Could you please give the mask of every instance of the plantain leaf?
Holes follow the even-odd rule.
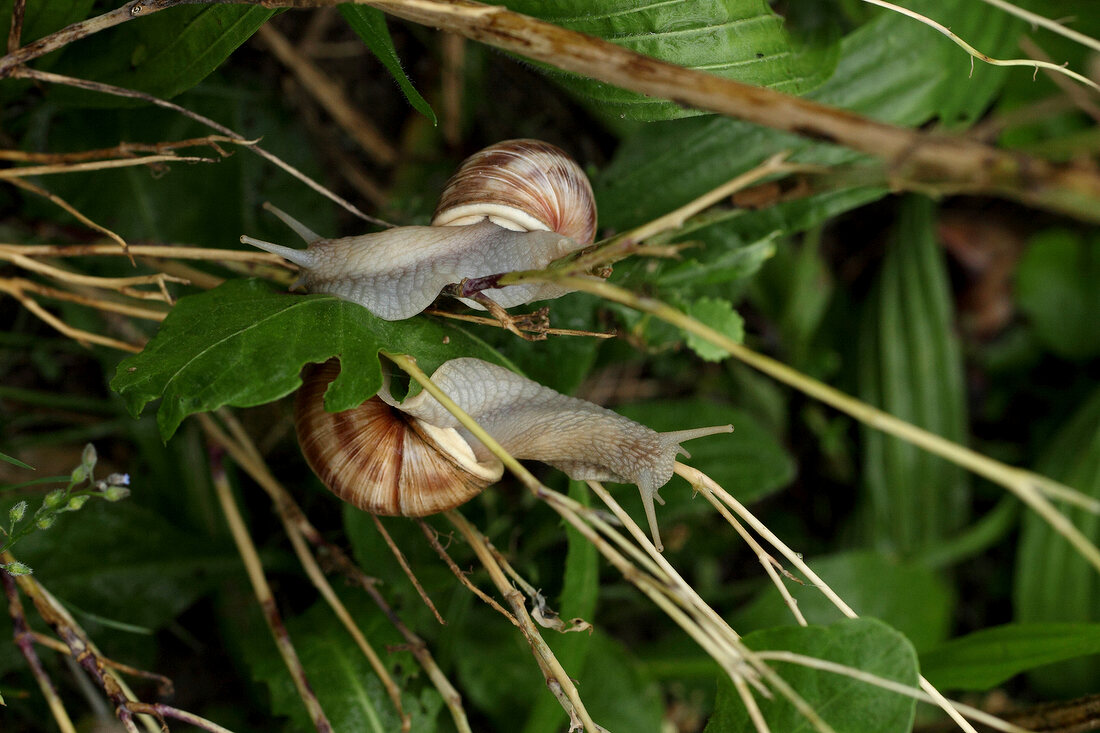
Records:
[[[211,73],[238,47],[252,36],[275,12],[259,7],[217,5],[202,7],[191,6],[170,8],[149,17],[109,29],[82,41],[84,52],[78,56],[65,56],[57,68],[61,73],[142,91],[163,98],[170,98],[196,85]],[[62,93],[67,98],[78,97],[81,103],[91,106],[132,105],[133,101],[112,96],[67,90]]]
[[[125,398],[128,408],[136,417],[151,400],[164,398],[156,416],[162,438],[167,441],[187,415],[228,405],[242,407],[260,405],[286,396],[300,385],[299,372],[306,363],[323,361],[339,355],[343,369],[324,396],[326,409],[337,411],[352,408],[374,394],[382,384],[382,370],[376,354],[382,349],[412,354],[429,374],[443,361],[468,355],[501,363],[501,357],[475,337],[454,325],[438,323],[425,317],[396,323],[383,321],[359,306],[327,295],[300,296],[277,292],[260,280],[232,280],[208,292],[181,298],[144,351],[121,362],[110,386]]]
[[[918,684],[916,655],[906,638],[876,619],[860,618],[841,621],[829,626],[787,627],[755,632],[744,637],[744,643],[755,651],[784,650],[841,664],[910,686]],[[909,733],[915,716],[915,700],[837,673],[817,670],[790,663],[770,662],[778,673],[838,733]],[[755,728],[731,682],[723,676],[719,681],[715,712],[704,733],[741,733]],[[775,693],[770,700],[755,696],[770,730],[798,733],[820,730],[780,694]]]
[[[1100,589],[1096,581],[1096,570],[1037,514],[1028,513],[1024,519],[1016,565],[1016,583],[1014,601],[1016,621],[1026,623],[1053,622],[1100,622]],[[1039,472],[1061,481],[1093,497],[1100,497],[1100,391],[1096,391],[1051,441],[1036,467]],[[1064,663],[1031,677],[1032,684],[1047,694],[1071,695],[1093,690],[1100,675],[1100,659],[1095,657]],[[1059,510],[1094,543],[1100,542],[1100,517],[1085,510],[1062,505]]]
[[[934,237],[933,204],[927,199],[911,197],[903,201],[894,233],[890,240],[876,287],[867,305],[859,343],[859,391],[862,398],[892,414],[956,442],[964,441],[966,421],[960,348],[954,335],[945,264]],[[864,485],[871,503],[872,519],[871,532],[880,546],[908,555],[931,549],[966,521],[968,501],[967,478],[961,469],[901,440],[866,427],[862,432],[865,449]]]
[[[586,0],[561,0],[550,4],[536,0],[507,0],[507,7],[570,29],[600,37],[645,55],[747,83],[799,94],[820,85],[828,77],[836,61],[836,44],[797,48],[783,28],[783,20],[762,0],[702,0],[691,3],[667,2],[663,0],[605,0],[596,6]],[[604,115],[651,121],[704,114],[666,100],[649,97],[586,78],[543,67],[570,90],[591,100]]]
[[[1036,623],[1032,624],[1010,624],[982,630],[951,641],[920,657],[922,672],[938,689],[987,690],[1001,684],[1017,674],[1059,661],[1100,653],[1100,624]]]
[[[386,23],[384,13],[377,9],[361,5],[349,4],[338,5],[340,13],[351,27],[389,72],[400,88],[411,106],[431,121],[433,125],[437,125],[437,117],[429,104],[416,89],[402,67]]]

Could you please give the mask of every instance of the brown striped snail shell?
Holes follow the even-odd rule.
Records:
[[[477,277],[518,270],[540,269],[554,260],[593,243],[597,215],[591,187],[581,168],[564,152],[548,143],[532,140],[508,140],[489,147],[468,158],[449,181],[430,226],[399,227],[376,233],[336,239],[323,239],[281,211],[269,207],[309,244],[306,250],[298,250],[242,236],[241,241],[282,256],[301,267],[299,283],[312,292],[328,293],[360,304],[384,320],[400,320],[414,316],[432,303],[446,285]],[[570,291],[548,283],[530,283],[483,291],[486,296],[505,308],[562,295]]]
[[[440,512],[465,503],[501,477],[504,467],[494,458],[478,460],[467,442],[454,429],[438,428],[401,412],[375,396],[353,409],[335,413],[324,411],[323,393],[339,372],[339,363],[334,359],[323,364],[309,366],[295,402],[295,423],[301,449],[314,473],[336,496],[363,510],[376,515],[420,517]]]
[[[332,361],[307,376],[297,401],[296,424],[303,451],[315,472],[338,496],[371,513],[420,516],[461,505],[502,475],[500,462],[425,390],[399,404],[386,387],[357,409],[340,413],[326,413],[322,404],[323,391],[339,370]],[[661,502],[657,490],[671,479],[677,453],[685,453],[679,443],[698,437],[733,431],[730,425],[660,433],[605,408],[557,392],[500,366],[472,358],[458,358],[443,363],[430,379],[474,419],[514,457],[548,463],[575,479],[634,483],[640,491],[655,544],[660,547],[654,502]],[[435,458],[422,455],[428,448],[440,454]]]

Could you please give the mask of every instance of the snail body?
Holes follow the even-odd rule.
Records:
[[[442,364],[431,379],[514,457],[548,463],[575,479],[633,483],[639,488],[655,544],[660,547],[654,502],[662,503],[657,490],[671,479],[677,454],[684,452],[679,443],[702,436],[733,431],[730,425],[664,433],[659,433],[603,407],[559,393],[497,365],[471,358],[458,358]],[[426,391],[398,404],[385,387],[373,400],[397,410],[388,418],[434,428],[462,441],[474,466],[499,468],[495,456]],[[326,429],[330,437],[358,447],[341,449],[340,455],[374,455],[378,461],[393,461],[393,455],[371,449],[379,442],[375,436],[361,442],[348,427],[341,429]],[[320,393],[310,386],[307,399],[319,407],[298,413],[311,419],[340,420],[320,408]],[[361,492],[334,488],[311,459],[315,471],[334,492],[368,511],[374,510],[347,497]],[[304,448],[316,428],[312,423],[298,419],[298,434]],[[456,505],[474,496],[481,488],[451,491],[456,496],[465,496]],[[455,484],[469,481],[465,467],[454,480]],[[385,471],[358,469],[356,474],[364,477]],[[395,506],[408,502],[403,500],[390,502]]]
[[[594,240],[596,215],[592,188],[580,167],[558,148],[535,140],[510,140],[491,146],[468,158],[446,185],[431,226],[398,227],[377,233],[325,240],[275,207],[269,207],[309,244],[303,251],[243,236],[241,241],[282,256],[302,268],[298,283],[312,292],[328,293],[360,304],[384,320],[402,320],[423,311],[449,283],[516,270],[539,269],[558,258],[587,246]],[[505,308],[538,300],[558,297],[570,291],[549,283],[531,283],[486,290],[484,294]]]

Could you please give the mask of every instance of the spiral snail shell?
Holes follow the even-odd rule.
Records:
[[[446,185],[431,226],[399,227],[376,233],[336,239],[323,239],[285,213],[269,207],[309,244],[306,250],[298,250],[243,236],[240,241],[283,256],[301,267],[299,283],[312,292],[326,293],[359,303],[384,320],[403,320],[425,310],[448,283],[510,271],[542,268],[554,260],[588,245],[594,240],[596,217],[594,198],[590,184],[579,166],[557,147],[537,140],[509,140],[490,146],[467,159]],[[570,291],[550,283],[531,283],[486,290],[484,294],[505,308],[562,295]]]
[[[315,473],[338,496],[367,511],[377,514],[419,516],[454,507],[468,500],[502,475],[501,463],[425,390],[399,404],[390,394],[388,386],[358,408],[341,413],[326,413],[322,406],[323,391],[338,371],[333,361],[308,374],[297,401],[296,426],[302,449]],[[605,408],[557,392],[502,367],[472,358],[459,358],[443,363],[430,378],[514,457],[548,463],[575,479],[634,483],[640,491],[655,544],[660,547],[654,502],[661,502],[657,490],[672,478],[677,453],[685,453],[679,443],[698,437],[733,431],[730,425],[660,433]]]

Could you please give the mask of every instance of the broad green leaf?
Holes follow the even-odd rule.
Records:
[[[1100,354],[1100,287],[1100,237],[1093,237],[1087,242],[1079,235],[1067,230],[1046,230],[1030,240],[1017,270],[1016,293],[1020,308],[1029,318],[1040,341],[1059,356],[1069,359],[1084,360]]]
[[[58,72],[141,91],[163,98],[170,98],[196,85],[212,72],[239,46],[273,15],[274,11],[258,7],[216,5],[199,7],[191,6],[171,8],[150,16],[106,30],[82,41],[82,53],[63,56]],[[80,94],[81,103],[93,106],[131,105],[131,101],[107,95]]]
[[[822,83],[830,74],[836,59],[835,44],[798,49],[783,28],[783,20],[762,0],[708,0],[692,3],[672,3],[656,0],[639,3],[632,0],[605,0],[596,6],[585,0],[566,0],[549,4],[535,0],[508,0],[507,7],[570,29],[601,37],[645,55],[758,86],[766,86],[790,93],[802,93]],[[697,115],[702,113],[659,98],[652,98],[572,74],[549,70],[567,88],[591,100],[603,115],[650,121]]]
[[[879,620],[863,618],[844,620],[828,626],[778,628],[755,632],[744,637],[743,642],[755,651],[784,650],[853,667],[886,679],[915,687],[918,683],[917,659],[913,648],[904,637]],[[821,671],[786,662],[770,662],[774,669],[837,733],[910,733],[915,715],[915,701],[911,698],[832,672]],[[715,712],[704,733],[741,733],[755,729],[729,678],[720,677]],[[807,733],[818,730],[776,691],[771,700],[756,696],[759,707],[771,730],[787,733]]]
[[[378,350],[413,354],[429,375],[441,362],[464,355],[500,362],[496,354],[460,328],[423,318],[400,322],[381,321],[360,306],[326,295],[294,295],[278,292],[260,280],[234,280],[205,293],[181,298],[144,351],[122,361],[110,386],[124,397],[131,412],[137,416],[152,399],[163,398],[156,417],[163,439],[168,440],[186,416],[224,406],[249,407],[276,400],[294,391],[300,384],[299,372],[306,363],[318,363],[339,355],[343,369],[324,396],[326,409],[337,411],[354,407],[373,395],[383,383]]]
[[[623,140],[612,163],[601,171],[594,184],[601,213],[601,225],[620,230],[635,226],[680,206],[751,168],[779,151],[792,150],[794,160],[829,165],[855,162],[861,157],[850,151],[720,116],[649,124]],[[969,58],[954,44],[912,19],[885,11],[844,38],[837,68],[827,83],[807,96],[880,120],[905,125],[917,125],[958,108],[958,95],[967,94],[968,109],[984,109],[998,88],[987,82],[987,74],[1000,78],[1000,70],[978,64],[969,78]],[[885,187],[855,187],[817,194],[759,211],[742,211],[729,225],[747,241],[753,241],[777,229],[790,233],[885,195]],[[931,14],[964,38],[980,38],[985,44],[982,50],[993,55],[1013,52],[1021,25],[994,8],[960,0],[922,0],[906,3],[914,11]]]
[[[31,466],[17,459],[2,452],[0,452],[0,460],[24,469],[31,470],[36,470]]]
[[[747,412],[712,401],[692,399],[639,403],[616,407],[617,412],[647,425],[656,431],[669,431],[729,423],[734,425],[734,433],[710,436],[686,442],[683,446],[691,453],[691,458],[680,458],[686,463],[704,472],[743,502],[755,501],[786,486],[795,477],[795,461],[774,436]],[[709,512],[710,506],[700,498],[690,499],[690,492],[676,487],[685,485],[675,478],[661,494],[669,506],[658,510],[658,515],[667,514],[680,503],[676,496],[680,496]]]
[[[950,627],[953,599],[951,588],[938,574],[920,565],[902,563],[877,553],[858,551],[808,560],[811,568],[860,615],[881,619],[907,637],[918,651],[934,648],[946,638]],[[752,602],[732,616],[732,626],[744,632],[780,625],[792,625],[795,620],[776,589],[767,584]],[[828,624],[842,619],[843,615],[807,578],[804,585],[787,581],[787,586],[807,620],[813,624]]]
[[[956,442],[965,442],[966,420],[961,353],[954,331],[946,265],[935,239],[932,202],[912,196],[902,203],[874,291],[864,307],[864,321],[859,340],[859,394],[864,400],[900,418]],[[864,484],[871,506],[869,531],[879,545],[907,556],[931,549],[965,523],[968,503],[968,482],[962,469],[901,440],[866,427],[862,432],[864,447]]]
[[[85,18],[94,4],[94,0],[28,0],[25,5],[22,29],[19,43],[24,46],[64,27]],[[10,28],[14,0],[0,0],[0,32],[6,41]]]
[[[1056,662],[1100,653],[1100,624],[1032,623],[1028,624],[1010,624],[982,630],[951,641],[924,654],[920,658],[922,673],[940,690],[960,689],[971,691],[987,690],[1001,684],[1017,674]]]
[[[397,83],[411,106],[436,125],[437,121],[436,115],[429,104],[416,89],[402,67],[387,26],[384,13],[377,9],[361,5],[343,4],[338,6],[340,13],[371,51],[386,68]]]
[[[1014,589],[1015,620],[1025,623],[1056,622],[1100,622],[1100,590],[1095,569],[1040,517],[1030,511],[1024,519],[1016,562],[1016,585]],[[1096,391],[1050,441],[1036,467],[1038,472],[1060,481],[1092,497],[1100,497],[1100,391]],[[1100,678],[1100,660],[1093,658],[1063,663],[1031,678],[1032,684],[1046,693],[1063,695],[1082,694],[1095,689],[1095,681]],[[1094,544],[1100,541],[1100,517],[1081,509],[1059,504],[1060,511]]]
[[[744,337],[743,320],[728,301],[716,298],[705,297],[695,300],[689,307],[687,313],[692,318],[713,329],[737,343],[741,342]],[[699,357],[706,361],[720,361],[730,356],[727,351],[693,333],[686,333],[686,343]]]
[[[286,621],[287,631],[301,662],[305,675],[334,731],[354,731],[358,733],[390,733],[401,729],[401,721],[376,672],[326,603],[318,600],[306,613]],[[299,730],[315,729],[270,634],[261,622],[255,632],[245,640],[245,657],[254,679],[266,685],[270,693],[272,713],[290,718]],[[413,669],[417,665],[408,652],[386,652],[386,645],[399,646],[404,640],[376,609],[369,608],[360,593],[343,599],[350,613],[392,674],[399,675],[401,669]],[[436,720],[443,701],[436,691],[429,687],[415,692],[398,675],[397,684],[404,690],[401,697],[403,709],[410,717],[412,733],[428,733],[437,730]]]

